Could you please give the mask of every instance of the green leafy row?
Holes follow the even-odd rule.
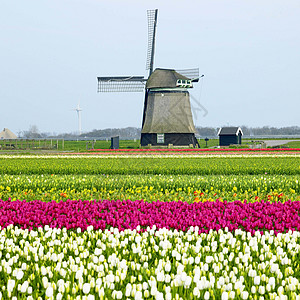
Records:
[[[155,156],[135,158],[127,157],[112,157],[108,158],[98,157],[84,157],[62,157],[56,158],[52,157],[46,158],[36,157],[0,158],[0,174],[79,174],[119,174],[123,175],[154,174],[206,175],[249,175],[268,174],[273,175],[277,174],[286,175],[296,175],[300,174],[300,161],[298,157],[225,157],[211,157],[207,158],[199,157],[155,157]]]

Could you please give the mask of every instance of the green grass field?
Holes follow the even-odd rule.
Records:
[[[300,140],[298,141],[296,141],[290,142],[282,146],[282,147],[286,146],[290,148],[300,148]]]
[[[33,140],[29,141],[25,140],[9,141],[0,140],[0,152],[8,151],[13,153],[19,150],[24,152],[29,150],[31,152],[35,150],[65,151],[80,152],[84,152],[88,150],[95,149],[110,149],[111,141],[102,140],[90,141],[74,140],[70,141],[66,140],[53,139],[51,140]],[[140,140],[120,140],[119,145],[121,149],[136,149],[140,148]],[[204,139],[199,139],[200,149],[216,147],[220,144],[218,139],[211,139],[206,143]],[[293,141],[286,144],[279,147],[281,148],[300,148],[300,139],[297,141]],[[242,145],[237,147],[247,148],[253,145],[253,139],[242,139]],[[236,148],[233,145],[232,148]]]

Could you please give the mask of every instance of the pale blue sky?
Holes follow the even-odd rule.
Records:
[[[134,126],[140,128],[144,98],[142,93],[97,94],[97,76],[114,75],[147,75],[145,69],[147,45],[147,9],[159,8],[155,58],[155,67],[173,68],[177,69],[199,67],[200,73],[205,75],[201,91],[199,83],[192,93],[209,112],[204,118],[201,111],[194,118],[196,126],[246,125],[251,126],[300,126],[299,116],[300,106],[300,0],[282,1],[273,0],[263,1],[250,0],[210,1],[110,1],[88,0],[0,0],[0,128],[7,127],[16,133],[28,129],[30,125],[37,125],[41,132],[75,132],[77,128],[77,112],[70,110],[77,106],[79,99],[82,110],[82,131],[98,129]]]

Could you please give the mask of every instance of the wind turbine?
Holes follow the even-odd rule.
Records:
[[[82,132],[81,125],[81,113],[82,109],[80,108],[80,104],[78,101],[78,104],[76,108],[74,109],[73,110],[77,112],[78,118],[78,132],[80,136]]]

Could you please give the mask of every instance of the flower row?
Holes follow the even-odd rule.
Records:
[[[300,148],[265,148],[261,149],[257,148],[258,149],[248,148],[200,148],[202,149],[194,148],[181,148],[175,149],[163,148],[161,149],[92,149],[88,151],[93,152],[239,152],[241,151],[246,152],[268,152],[295,151],[300,151]]]
[[[253,234],[259,229],[262,233],[266,231],[285,232],[289,230],[300,230],[300,201],[276,202],[272,203],[268,202],[243,203],[239,201],[229,202],[225,201],[207,202],[203,203],[197,202],[190,204],[183,202],[162,202],[158,201],[149,203],[142,201],[112,201],[108,200],[96,201],[75,201],[69,200],[57,202],[45,202],[37,200],[29,202],[23,201],[0,201],[0,227],[6,227],[11,224],[30,229],[47,225],[54,228],[80,228],[84,230],[91,225],[96,229],[103,230],[111,226],[118,228],[120,231],[126,229],[135,229],[139,226],[143,229],[148,227],[169,228],[186,231],[192,226],[198,226],[200,232],[207,232],[227,228],[231,231],[241,228]]]
[[[300,200],[300,181],[298,176],[292,175],[288,176],[278,175],[242,175],[238,176],[234,175],[220,176],[175,175],[146,175],[142,176],[134,175],[123,176],[119,175],[9,175],[4,175],[0,177],[0,199],[20,199],[33,200],[38,199],[46,201],[68,199],[83,199],[87,200],[100,199],[125,199],[136,200],[143,199],[149,202],[157,200],[164,201],[175,201],[182,200],[190,203],[195,201],[202,202],[220,200],[227,201],[240,200],[250,202],[259,201],[262,199],[272,201]]]
[[[296,175],[300,174],[300,165],[298,162],[300,155],[297,156],[289,155],[274,157],[267,157],[261,156],[251,157],[213,157],[201,156],[195,157],[191,155],[185,156],[173,156],[163,157],[151,156],[130,157],[123,156],[115,157],[105,156],[67,156],[41,156],[37,157],[33,156],[0,156],[0,174],[9,174],[13,175],[28,174],[67,174],[71,175],[82,174],[109,174],[132,175],[156,174],[183,175],[256,175],[264,174],[275,175]]]
[[[31,231],[20,229],[11,225],[0,232],[0,251],[1,261],[0,272],[1,296],[5,299],[15,297],[14,299],[83,299],[187,299],[251,299],[265,295],[272,299],[299,299],[300,286],[299,279],[300,271],[298,261],[300,246],[300,233],[296,231],[274,236],[272,232],[262,235],[257,231],[254,236],[241,230],[236,230],[232,233],[225,230],[211,231],[207,234],[199,233],[199,227],[192,227],[186,232],[174,230],[150,228],[143,232],[127,229],[121,232],[116,228],[95,231],[91,225],[85,232],[62,229],[52,229],[47,226]]]

